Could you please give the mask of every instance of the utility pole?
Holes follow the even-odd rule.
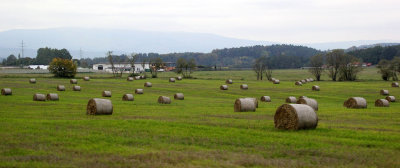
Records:
[[[24,44],[23,39],[21,45],[21,49],[22,57],[20,58],[24,58]]]

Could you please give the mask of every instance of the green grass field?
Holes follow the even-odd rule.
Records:
[[[175,73],[161,73],[159,78],[140,80],[129,82],[125,78],[117,79],[109,78],[111,74],[77,74],[78,83],[82,88],[82,92],[73,92],[68,79],[56,79],[47,74],[0,74],[0,88],[12,88],[13,96],[0,96],[0,167],[400,167],[400,103],[396,102],[385,108],[374,107],[374,100],[385,97],[378,94],[380,89],[388,89],[390,94],[400,98],[400,88],[390,88],[391,82],[381,81],[374,68],[368,68],[361,73],[357,82],[331,82],[325,75],[323,81],[310,83],[300,86],[295,86],[294,81],[312,76],[305,70],[278,70],[273,73],[275,77],[281,80],[281,84],[275,85],[266,81],[255,81],[254,72],[248,71],[195,72],[194,76],[198,79],[186,79],[172,83],[168,83],[168,77],[175,77]],[[285,97],[306,95],[317,100],[319,104],[318,116],[319,120],[318,127],[314,130],[287,131],[275,129],[273,119],[275,111],[284,101]],[[86,106],[89,99],[100,98],[103,90],[111,90],[114,114],[106,116],[86,116]],[[260,103],[256,112],[233,112],[233,105],[236,98],[247,97],[259,98],[265,95],[271,96],[272,103]],[[368,109],[348,109],[342,106],[346,98],[360,96],[368,100]],[[33,102],[32,98],[34,93],[59,93],[60,101]],[[178,92],[184,93],[185,101],[174,100],[168,105],[157,104],[158,96],[163,95],[171,97]],[[122,102],[122,94],[133,93],[136,88],[143,88],[145,94],[135,95],[135,102]],[[227,91],[221,91],[218,87],[228,78],[232,78],[234,82]],[[66,85],[66,92],[55,91],[58,84]],[[241,83],[249,84],[249,90],[245,91],[238,88]],[[143,83],[147,81],[153,82],[153,88],[144,88]],[[311,91],[312,85],[319,85],[322,91],[316,92]],[[29,77],[36,77],[37,84],[28,84]],[[91,81],[83,81],[82,76],[91,76]]]

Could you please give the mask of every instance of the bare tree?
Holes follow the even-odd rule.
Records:
[[[336,49],[326,54],[326,59],[328,67],[328,74],[330,78],[334,81],[336,81],[340,66],[340,59],[345,55],[344,50],[340,49]]]
[[[128,59],[129,62],[131,66],[132,72],[132,76],[135,72],[135,63],[137,59],[138,55],[134,53],[131,53],[129,58]]]
[[[176,73],[181,74],[185,78],[191,78],[191,74],[195,71],[196,67],[196,63],[194,59],[193,58],[188,61],[187,60],[183,58],[180,58],[177,60]]]
[[[253,69],[257,75],[257,80],[263,80],[263,75],[266,69],[267,69],[266,62],[266,58],[268,57],[263,56],[258,58],[254,61]]]
[[[114,77],[118,76],[117,75],[117,71],[114,65],[113,55],[111,54],[114,52],[111,51],[109,51],[108,50],[107,55],[109,62],[111,65],[113,76]]]
[[[315,77],[317,81],[320,81],[320,78],[324,70],[322,66],[323,66],[323,56],[322,54],[318,54],[313,56],[310,58],[310,64],[311,68],[309,70],[310,73]]]

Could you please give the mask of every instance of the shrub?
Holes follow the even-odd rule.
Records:
[[[64,77],[69,78],[74,77],[77,71],[77,66],[72,60],[59,58],[54,58],[50,64],[48,68],[49,71],[54,74],[55,77]]]

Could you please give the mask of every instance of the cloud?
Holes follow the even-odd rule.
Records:
[[[331,1],[309,0],[186,0],[150,0],[146,1],[118,0],[30,0],[15,0],[13,1],[2,2],[2,8],[0,12],[0,30],[6,30],[18,28],[30,29],[35,28],[70,27],[135,29],[157,31],[178,31],[212,33],[237,38],[282,42],[311,42],[357,40],[374,40],[383,39],[400,40],[400,12],[398,8],[400,1],[394,0],[339,0]]]

